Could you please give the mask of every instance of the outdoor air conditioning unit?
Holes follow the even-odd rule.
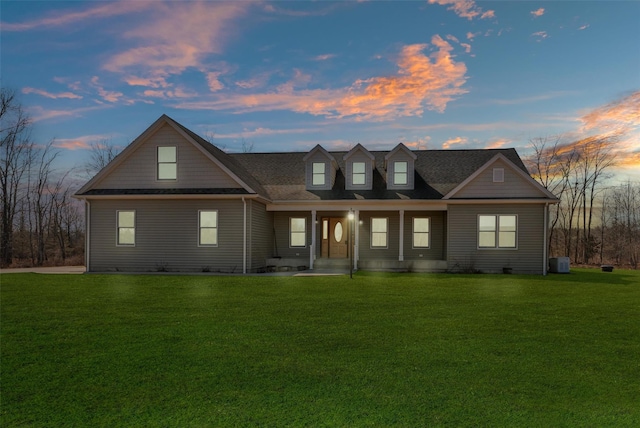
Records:
[[[570,273],[570,266],[569,257],[558,257],[554,258],[550,258],[549,263],[549,271],[552,273]]]

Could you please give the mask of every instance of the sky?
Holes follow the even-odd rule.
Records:
[[[33,138],[43,143],[54,138],[64,167],[79,166],[88,158],[90,144],[109,144],[122,149],[164,113],[228,152],[268,152],[307,151],[319,144],[328,150],[348,150],[359,143],[371,150],[389,150],[401,142],[413,149],[516,148],[523,157],[530,153],[530,140],[561,135],[569,141],[622,130],[624,135],[616,149],[616,180],[640,179],[640,1],[488,1],[458,0],[388,1],[281,1],[17,1],[0,1],[0,68],[3,87],[13,89],[34,121]]]

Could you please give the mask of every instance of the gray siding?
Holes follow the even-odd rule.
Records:
[[[532,183],[513,171],[511,167],[501,160],[499,160],[489,167],[453,196],[456,198],[489,198],[491,197],[502,198],[546,197],[541,191],[532,185]],[[504,168],[504,182],[493,183],[493,168]]]
[[[543,273],[544,205],[539,205],[511,204],[513,205],[455,205],[449,206],[448,216],[448,253],[447,258],[449,269],[454,271],[469,268],[477,269],[483,272],[501,272],[503,267],[511,267],[514,273],[530,273],[539,274]],[[477,227],[479,214],[514,214],[518,216],[517,237],[517,249],[477,249],[477,242],[478,238]]]
[[[250,244],[250,265],[248,268],[252,273],[266,266],[266,259],[273,256],[273,214],[266,211],[266,205],[255,201],[249,201],[251,217],[250,218],[250,236],[249,240]]]
[[[398,260],[399,256],[399,212],[395,211],[382,211],[378,212],[360,211],[359,218],[362,223],[359,230],[359,260]],[[384,217],[388,218],[388,249],[375,248],[371,248],[371,217]]]
[[[182,188],[241,188],[239,184],[169,125],[165,124],[141,146],[119,165],[117,169],[94,186],[97,189],[135,189]],[[177,146],[177,180],[157,180],[157,146]]]
[[[442,211],[426,211],[422,212],[414,211],[406,211],[404,221],[404,260],[446,260],[445,247],[445,223],[446,213]],[[426,217],[430,218],[430,248],[413,248],[413,217]]]
[[[90,260],[89,271],[132,271],[139,272],[156,271],[163,267],[170,271],[201,271],[205,270],[242,273],[243,257],[243,204],[241,200],[224,200],[220,201],[200,200],[182,200],[176,201],[156,200],[91,201],[90,216]],[[218,247],[198,247],[198,211],[203,209],[218,210]],[[116,214],[117,210],[136,210],[136,243],[134,247],[116,246]]]
[[[311,213],[306,210],[301,212],[277,212],[273,213],[273,225],[272,230],[275,230],[275,245],[277,252],[274,256],[279,256],[285,258],[304,259],[308,261],[310,256],[311,236],[311,229],[314,224],[311,220]],[[290,247],[290,217],[302,218],[306,218],[306,247]]]

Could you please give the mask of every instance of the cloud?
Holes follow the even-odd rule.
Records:
[[[219,77],[222,73],[220,72],[208,72],[206,75],[208,86],[211,92],[215,92],[220,90],[224,88],[224,86],[222,82],[220,82]]]
[[[283,129],[275,129],[260,127],[258,127],[252,130],[246,129],[241,132],[222,134],[215,134],[215,139],[228,139],[251,138],[275,135],[279,135],[302,134],[319,132],[320,128],[315,128],[311,129],[307,128]]]
[[[544,8],[540,8],[534,11],[531,11],[530,14],[535,18],[542,16],[545,12],[545,10]]]
[[[472,32],[467,32],[466,36],[469,41],[473,41],[474,38],[482,34],[481,32],[471,33]]]
[[[112,72],[126,74],[130,82],[134,77],[137,84],[147,81],[153,83],[154,87],[168,86],[166,79],[172,75],[177,75],[191,67],[202,70],[204,61],[207,56],[220,53],[227,40],[233,33],[235,20],[243,16],[252,3],[246,2],[154,2],[154,8],[145,21],[125,32],[121,36],[130,47],[108,58],[103,65],[104,69]]]
[[[495,12],[491,10],[483,12],[481,8],[476,5],[474,0],[428,0],[429,4],[452,5],[446,9],[448,10],[452,10],[459,16],[471,20],[478,16],[482,19],[486,19],[495,18]]]
[[[319,55],[313,58],[314,61],[325,61],[333,58],[337,55],[333,54],[322,54],[324,55]]]
[[[446,140],[442,145],[442,149],[449,149],[451,146],[460,144],[464,144],[468,143],[468,139],[465,137],[457,137]]]
[[[546,31],[539,31],[531,34],[532,37],[536,37],[538,42],[547,38],[548,38],[548,35]]]
[[[239,112],[285,110],[337,118],[353,117],[359,120],[381,120],[404,116],[421,116],[425,109],[443,112],[448,103],[468,92],[462,87],[466,81],[466,67],[464,63],[455,61],[451,53],[453,47],[436,34],[431,41],[431,52],[428,56],[424,52],[430,45],[424,44],[403,46],[397,61],[398,73],[391,76],[376,77],[355,81],[350,87],[338,89],[310,89],[248,94],[225,94],[210,101],[185,103],[176,107],[190,109],[235,110]]]
[[[22,88],[22,93],[27,94],[35,94],[40,95],[47,98],[54,99],[82,99],[83,97],[79,95],[70,92],[66,92],[55,94],[42,90],[34,88],[28,87]]]
[[[586,24],[581,26],[577,29],[580,30],[584,30],[588,28],[589,26],[589,24]]]
[[[69,139],[56,139],[54,145],[55,147],[64,149],[69,150],[82,150],[91,149],[91,143],[107,140],[111,137],[107,135],[88,135]]]
[[[196,93],[187,91],[180,87],[174,89],[160,90],[151,89],[143,91],[143,95],[147,97],[166,99],[185,98],[189,98],[194,97],[197,95]]]
[[[255,88],[264,87],[268,82],[271,77],[271,73],[261,73],[249,79],[235,82],[235,85],[243,89],[251,89]]]
[[[403,144],[408,148],[414,150],[426,150],[431,139],[431,137],[430,136],[426,136],[422,138],[418,138],[413,141],[403,141]]]
[[[628,95],[603,106],[599,107],[584,115],[580,119],[585,129],[590,130],[597,129],[609,131],[626,131],[635,129],[640,127],[640,91],[636,91]]]
[[[501,148],[508,144],[512,143],[512,140],[501,138],[503,139],[498,139],[490,142],[486,145],[485,149],[496,149]]]
[[[124,95],[123,93],[115,91],[111,91],[105,90],[103,86],[99,84],[99,77],[94,75],[91,79],[92,86],[97,90],[99,96],[104,100],[111,103],[115,103],[121,100]]]
[[[116,2],[99,3],[99,6],[90,8],[83,11],[71,13],[58,13],[48,17],[21,23],[9,23],[3,22],[1,26],[3,31],[25,31],[33,29],[41,29],[50,27],[69,26],[76,23],[85,23],[90,20],[116,16],[139,12],[151,7],[156,3],[152,1],[132,1],[124,0]]]
[[[471,45],[466,43],[461,43],[460,46],[464,48],[466,53],[471,53]]]

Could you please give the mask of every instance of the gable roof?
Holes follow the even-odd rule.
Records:
[[[403,143],[400,143],[386,155],[385,156],[385,162],[387,161],[397,153],[400,151],[404,152],[413,159],[415,160],[417,157],[417,155],[407,148]]]
[[[556,197],[549,191],[532,178],[526,170],[526,168],[522,169],[518,167],[506,157],[502,153],[498,153],[492,158],[463,181],[445,195],[444,195],[443,199],[449,199],[453,197],[473,181],[477,177],[497,162],[499,161],[503,161],[507,167],[527,182],[531,186],[540,192],[543,197],[556,199]]]
[[[345,161],[359,151],[363,153],[371,160],[375,160],[375,156],[369,151],[365,148],[359,143],[341,158]]]
[[[319,144],[318,144],[304,156],[302,160],[305,162],[310,158],[317,152],[319,152],[323,154],[326,158],[336,165],[337,165],[337,163],[336,159]]]
[[[245,193],[265,195],[265,191],[252,175],[247,172],[234,160],[216,147],[174,120],[168,116],[163,114],[138,137],[90,180],[76,192],[76,196],[80,196],[92,194],[100,194],[92,188],[108,176],[143,144],[157,131],[166,124],[172,127],[189,142],[226,173],[244,189]]]

